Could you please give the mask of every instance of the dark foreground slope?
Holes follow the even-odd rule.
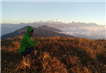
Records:
[[[37,53],[38,52],[36,56],[32,57],[32,59],[26,58],[22,58],[21,56],[18,52],[19,47],[20,43],[22,37],[21,36],[18,38],[9,39],[2,41],[1,42],[1,67],[2,73],[37,73],[106,73],[106,40],[92,40],[77,38],[61,37],[43,38],[39,38],[39,42],[36,46]]]

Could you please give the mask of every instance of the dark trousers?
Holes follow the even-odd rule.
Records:
[[[34,55],[35,47],[29,47],[31,48],[26,48],[24,52],[21,53],[24,57],[29,54],[31,54],[31,56]]]

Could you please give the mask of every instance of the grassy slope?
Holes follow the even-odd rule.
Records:
[[[42,38],[44,37],[40,38],[39,37],[39,41],[37,45],[36,44],[37,55],[32,58],[33,59],[26,58],[22,58],[21,56],[18,52],[19,47],[20,43],[22,37],[21,36],[18,38],[8,39],[1,42],[1,57],[2,55],[1,62],[1,67],[2,73],[6,72],[9,73],[29,73],[52,73],[56,72],[63,73],[106,73],[106,40],[92,40],[77,38],[62,37]],[[34,40],[33,38],[32,40]]]

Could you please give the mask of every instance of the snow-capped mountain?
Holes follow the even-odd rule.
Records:
[[[55,23],[67,23],[59,19],[55,19],[53,20],[44,21],[46,20],[41,20],[38,22],[44,22]]]

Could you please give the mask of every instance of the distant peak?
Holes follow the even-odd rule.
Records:
[[[55,19],[52,21],[62,21],[59,19]]]
[[[55,21],[53,22],[57,21],[55,22],[61,22],[61,20],[59,19],[56,19],[52,20],[48,20],[51,21]]]
[[[65,22],[59,19],[53,19],[55,20],[50,20],[46,22],[55,23],[65,23]]]
[[[46,22],[44,20],[40,20],[40,22]]]

